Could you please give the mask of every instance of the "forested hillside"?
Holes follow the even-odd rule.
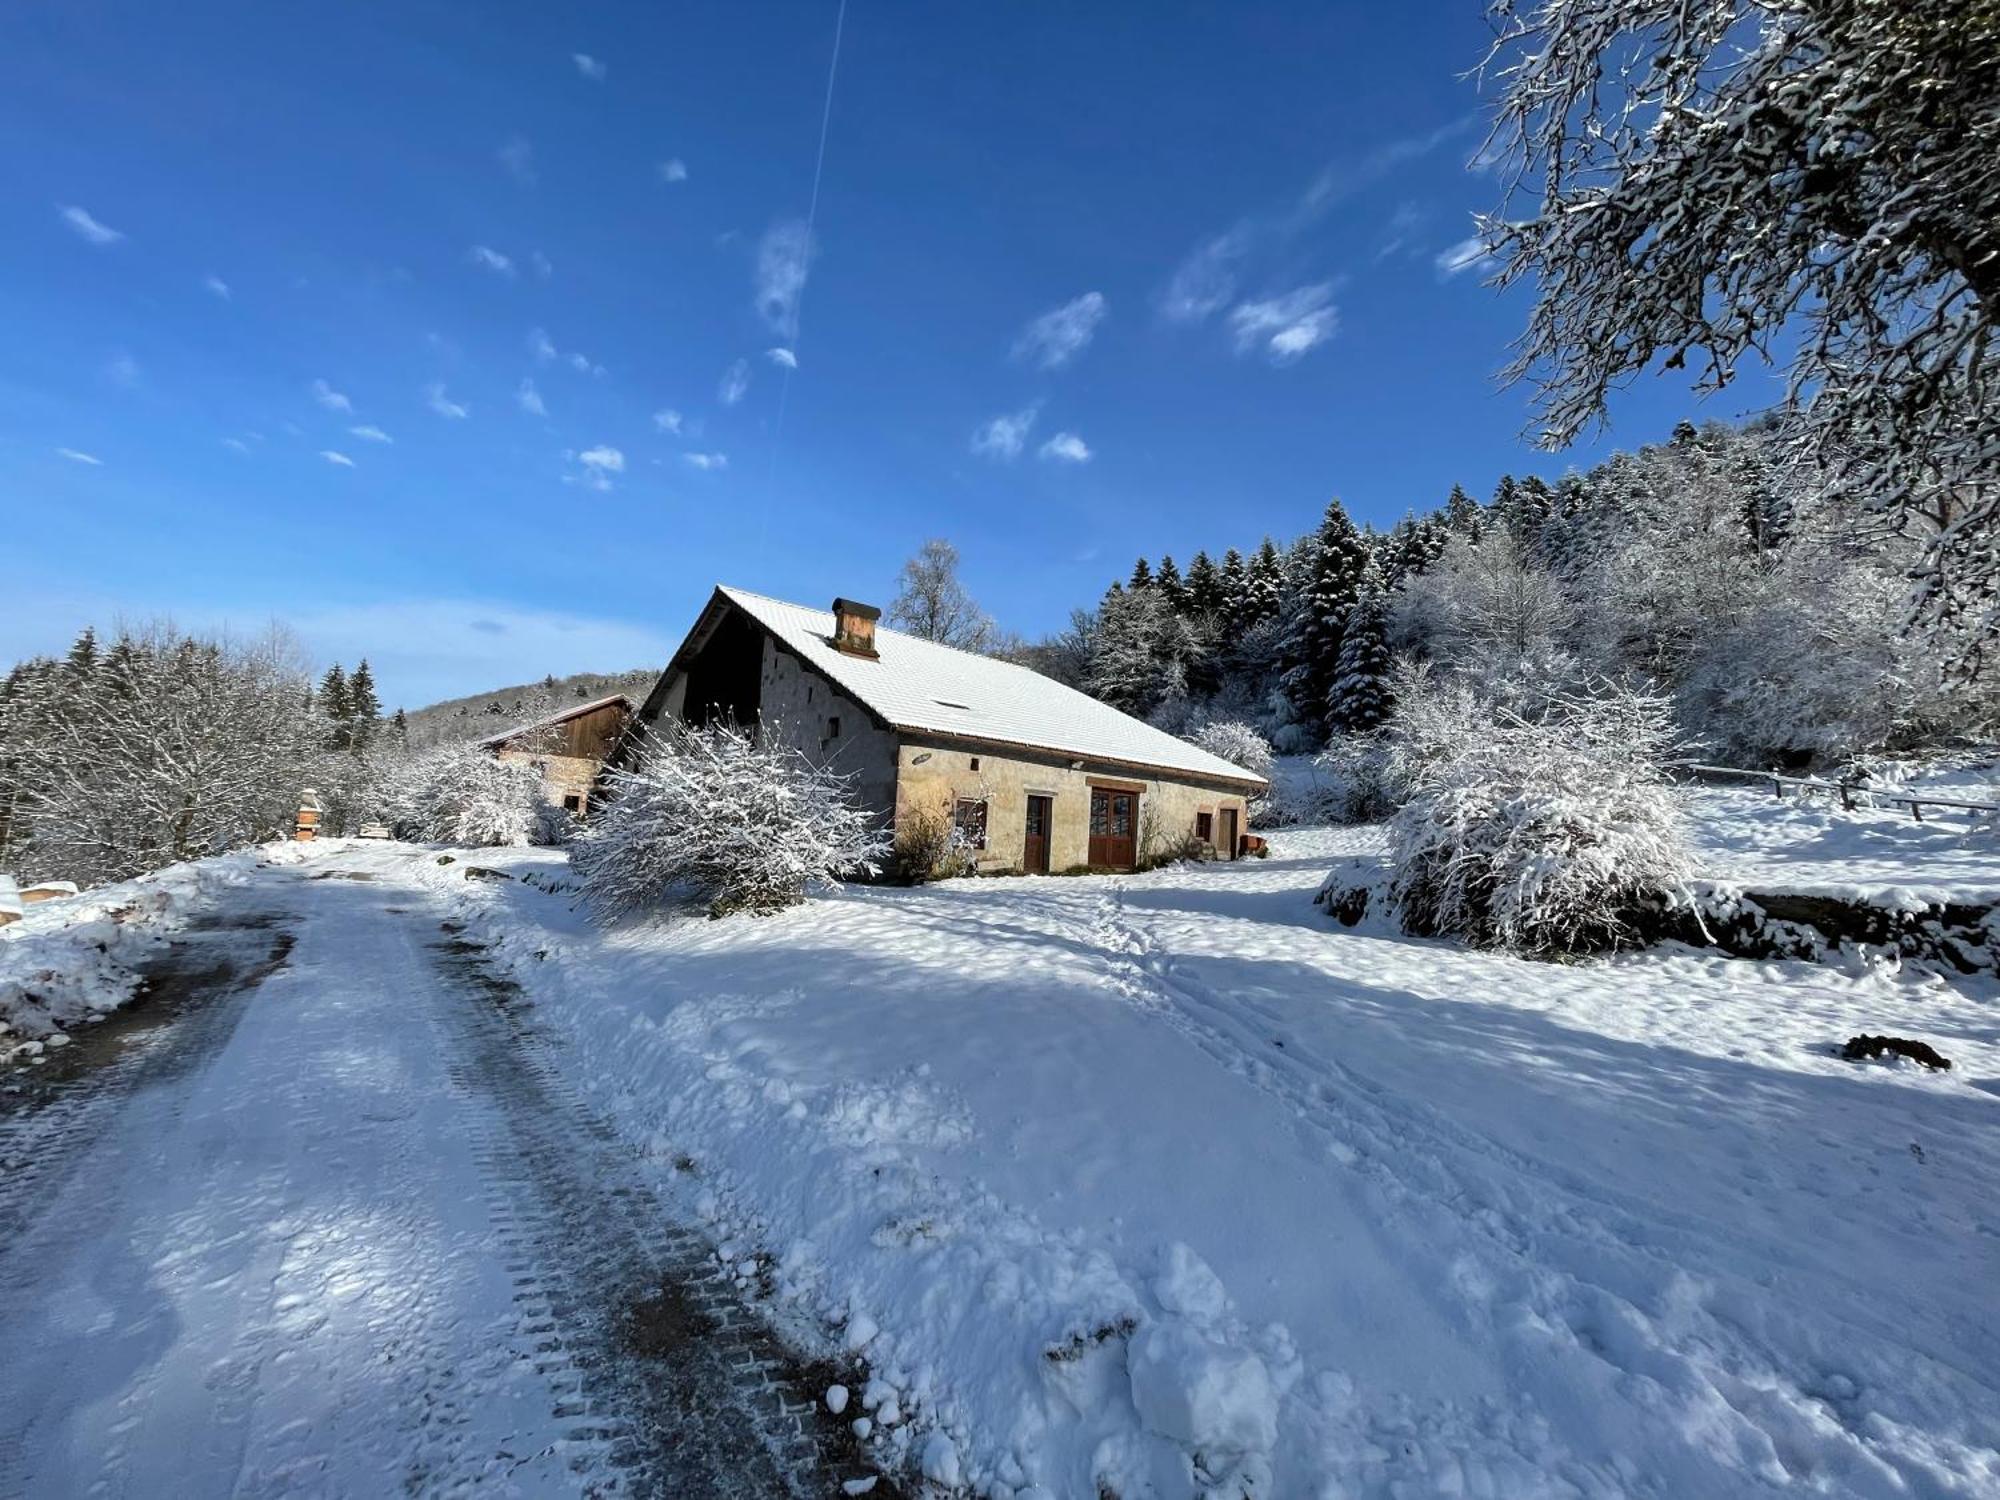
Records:
[[[614,673],[578,672],[560,678],[546,677],[541,682],[511,686],[440,702],[406,712],[412,748],[481,739],[513,724],[531,721],[568,705],[622,692],[639,701],[648,692],[660,673],[657,665]]]
[[[1064,632],[1023,652],[1034,666],[1179,733],[1226,718],[1251,722],[1282,751],[1303,751],[1377,727],[1391,709],[1397,662],[1429,665],[1499,700],[1647,684],[1670,699],[1679,730],[1713,756],[1747,764],[1823,762],[1993,733],[2000,698],[1992,674],[1951,676],[1947,663],[1969,658],[1947,626],[1908,630],[1911,580],[1928,538],[1829,497],[1824,479],[1781,447],[1770,428],[1682,425],[1671,439],[1549,482],[1503,477],[1485,504],[1456,487],[1435,511],[1407,517],[1385,533],[1357,526],[1335,499],[1314,531],[1293,540],[1199,551],[1187,562],[1143,559]]]

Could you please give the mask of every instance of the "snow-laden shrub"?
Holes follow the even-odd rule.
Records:
[[[1197,747],[1261,777],[1269,777],[1274,754],[1271,744],[1252,726],[1239,720],[1218,720],[1203,725],[1186,737]]]
[[[678,901],[700,903],[716,916],[739,910],[764,912],[801,902],[810,882],[877,873],[890,845],[877,817],[857,805],[848,778],[809,759],[776,733],[719,725],[699,730],[676,724],[657,729],[630,770],[608,773],[610,801],[573,843],[571,861],[593,911],[604,921]]]
[[[1683,890],[1692,870],[1679,805],[1662,767],[1679,746],[1665,698],[1606,686],[1597,696],[1557,698],[1538,719],[1491,706],[1449,686],[1432,689],[1399,709],[1411,796],[1390,824],[1391,892],[1406,930],[1526,953],[1554,956],[1603,950],[1630,940],[1626,914],[1646,897]]]
[[[1395,755],[1388,736],[1380,732],[1334,736],[1313,762],[1317,777],[1312,789],[1307,816],[1313,820],[1342,824],[1370,823],[1387,817],[1401,801],[1401,789],[1395,771]]]
[[[544,798],[534,810],[529,833],[529,843],[544,847],[560,847],[569,843],[575,836],[580,826],[580,820],[574,813]]]
[[[964,877],[977,872],[977,850],[956,823],[948,803],[939,805],[907,808],[898,820],[893,847],[893,865],[900,878],[913,883]]]
[[[409,762],[391,790],[388,802],[393,824],[401,835],[425,841],[471,846],[524,845],[531,841],[545,804],[541,776],[530,764],[508,761],[475,746],[453,746],[432,751]]]

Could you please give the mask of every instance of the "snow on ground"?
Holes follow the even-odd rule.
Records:
[[[27,906],[20,921],[0,927],[0,1066],[65,1044],[69,1031],[126,1005],[139,987],[138,967],[220,891],[251,879],[260,865],[291,864],[310,856],[313,845],[279,843],[177,865],[138,878]]]
[[[1844,810],[1832,796],[1801,797],[1795,787],[1779,800],[1765,786],[1689,787],[1684,792],[1702,875],[1750,889],[1883,901],[1907,892],[1931,901],[2000,902],[2000,822],[1954,810],[1932,810],[1918,823],[1906,807],[1886,803]],[[2000,766],[1986,764],[1917,776],[1906,789],[1959,800],[2000,804]]]
[[[1116,878],[967,880],[918,890],[851,890],[769,919],[681,920],[599,933],[575,912],[560,852],[486,851],[417,868],[512,965],[546,1023],[568,1038],[576,1080],[711,1221],[727,1255],[768,1252],[783,1296],[828,1342],[869,1365],[849,1408],[872,1442],[982,1494],[1026,1496],[1753,1495],[1779,1487],[1842,1495],[1990,1495],[2000,1488],[2000,1344],[1985,1290],[2000,1283],[2000,997],[1989,982],[1663,952],[1575,966],[1541,965],[1329,922],[1310,901],[1329,864],[1380,842],[1369,829],[1278,832],[1272,859]],[[1922,1036],[1958,1063],[1950,1073],[1839,1062],[1830,1050],[1861,1029]],[[465,879],[467,859],[523,878]]]

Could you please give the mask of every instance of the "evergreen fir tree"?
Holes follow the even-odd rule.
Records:
[[[1519,486],[1511,474],[1504,474],[1496,485],[1489,509],[1492,521],[1513,531],[1516,527],[1521,505]]]
[[[1187,611],[1199,618],[1214,619],[1222,613],[1223,585],[1222,575],[1205,551],[1198,551],[1190,563],[1186,576]]]
[[[1276,618],[1281,609],[1285,578],[1284,560],[1272,539],[1267,535],[1246,568],[1246,603],[1245,624],[1250,625]]]
[[[1168,605],[1178,614],[1188,614],[1188,604],[1186,590],[1179,568],[1170,554],[1165,554],[1162,558],[1154,580],[1154,585]]]
[[[364,657],[357,665],[347,684],[347,705],[350,724],[350,747],[358,751],[365,749],[373,742],[382,708],[372,680],[372,672]]]
[[[1371,561],[1363,572],[1355,602],[1344,622],[1334,678],[1327,703],[1327,727],[1334,733],[1364,733],[1378,727],[1387,715],[1390,656],[1386,640],[1387,586],[1381,570]]]
[[[1150,587],[1154,581],[1150,565],[1146,558],[1142,557],[1136,562],[1129,581],[1129,589],[1136,591]]]
[[[391,722],[395,743],[400,750],[409,749],[407,720],[404,710],[399,706],[392,718]]]
[[[1358,597],[1361,582],[1371,560],[1369,548],[1338,499],[1331,501],[1306,555],[1305,576],[1288,645],[1285,688],[1301,723],[1321,724],[1326,721],[1345,622]]]
[[[1459,485],[1454,484],[1445,504],[1442,520],[1451,533],[1465,537],[1476,546],[1482,532],[1484,519],[1480,506]]]
[[[1241,554],[1232,546],[1226,550],[1220,570],[1220,594],[1219,615],[1226,629],[1234,636],[1250,623],[1249,580],[1247,566]]]
[[[94,674],[98,661],[98,653],[94,628],[87,624],[76,638],[66,658],[65,668],[72,681],[86,681]]]
[[[344,669],[336,662],[328,668],[321,681],[319,692],[320,714],[329,722],[328,747],[334,749],[347,749],[351,742],[351,728],[347,678]]]

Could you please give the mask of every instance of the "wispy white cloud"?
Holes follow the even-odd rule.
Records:
[[[356,467],[354,460],[347,455],[336,450],[325,449],[320,451],[319,456],[327,462],[335,466],[349,468]]]
[[[121,388],[134,388],[139,384],[142,372],[136,359],[128,353],[121,352],[108,361],[104,369],[105,378]]]
[[[474,264],[503,276],[512,277],[515,273],[514,261],[510,257],[489,246],[474,245],[468,253],[468,259]]]
[[[517,403],[522,410],[537,417],[546,417],[547,410],[543,399],[532,379],[523,377],[517,392]]]
[[[68,205],[59,208],[61,218],[74,232],[87,241],[100,246],[113,244],[127,238],[124,234],[104,224],[80,206]]]
[[[751,383],[751,372],[747,360],[737,359],[725,371],[718,387],[718,397],[724,405],[736,405],[746,396]]]
[[[595,377],[603,377],[606,373],[605,368],[579,352],[572,352],[566,358],[571,367],[577,372]]]
[[[530,264],[538,279],[546,281],[551,278],[553,271],[553,265],[548,256],[538,249],[530,254]]]
[[[598,492],[607,492],[614,487],[612,475],[624,473],[625,461],[623,453],[615,448],[602,445],[578,453],[573,450],[566,451],[565,458],[579,467],[563,476],[563,483],[584,487]]]
[[[1469,112],[1431,130],[1384,142],[1326,164],[1293,200],[1241,218],[1230,229],[1202,240],[1178,265],[1158,301],[1161,315],[1172,322],[1199,323],[1235,302],[1247,268],[1274,263],[1288,244],[1322,221],[1335,205],[1474,130],[1480,121],[1477,113]]]
[[[1160,300],[1161,313],[1172,322],[1199,323],[1227,304],[1234,295],[1238,282],[1239,266],[1249,249],[1251,232],[1247,225],[1240,225],[1199,245],[1177,268]]]
[[[558,350],[544,330],[537,327],[531,331],[528,340],[530,350],[538,361],[547,361],[555,359],[558,354]]]
[[[1032,320],[1016,341],[1013,352],[1015,358],[1034,362],[1045,371],[1066,366],[1089,345],[1109,308],[1104,295],[1092,290]]]
[[[1081,464],[1089,461],[1093,456],[1092,450],[1077,434],[1065,431],[1056,434],[1040,447],[1039,456],[1044,460]]]
[[[1474,110],[1431,130],[1391,140],[1327,164],[1311,181],[1292,212],[1292,224],[1284,227],[1299,227],[1316,218],[1342,200],[1386,178],[1404,165],[1427,156],[1456,139],[1467,137],[1480,123],[1481,116]]]
[[[497,158],[505,170],[522,186],[534,186],[538,179],[538,175],[534,147],[526,138],[517,135],[509,139],[496,153]]]
[[[102,460],[96,456],[87,452],[68,447],[57,447],[54,451],[59,455],[70,461],[87,466],[102,466]]]
[[[203,285],[206,290],[221,300],[228,301],[232,299],[232,291],[228,284],[221,278],[211,274],[204,279]]]
[[[719,452],[689,452],[683,455],[684,461],[698,470],[713,471],[727,468],[728,462],[726,454]]]
[[[971,441],[971,449],[976,454],[998,460],[1011,460],[1019,456],[1039,414],[1039,402],[1014,412],[995,416],[975,431]]]
[[[1273,365],[1290,364],[1332,337],[1338,325],[1338,312],[1332,302],[1333,282],[1305,285],[1270,299],[1239,304],[1229,316],[1239,354],[1261,349]]]
[[[652,419],[655,427],[660,432],[671,435],[679,435],[683,429],[683,416],[680,411],[670,408],[664,408],[655,412]]]
[[[787,347],[779,346],[766,350],[766,358],[773,364],[783,369],[794,370],[798,369],[798,360],[793,350]]]
[[[246,456],[252,453],[252,449],[249,443],[239,437],[228,436],[221,439],[222,445]]]
[[[325,379],[316,379],[312,385],[312,394],[316,402],[327,410],[345,413],[353,413],[353,407],[349,397],[331,387]]]
[[[687,166],[681,158],[675,157],[658,163],[657,172],[660,180],[666,183],[674,184],[688,181],[689,171]]]
[[[584,77],[593,81],[603,81],[608,73],[608,64],[589,54],[577,52],[572,54],[572,60],[578,72]]]
[[[804,221],[794,220],[775,224],[762,236],[757,253],[754,278],[756,308],[767,324],[789,343],[796,341],[800,305],[814,248]]]
[[[378,426],[371,424],[351,426],[348,430],[351,435],[365,441],[383,444],[393,444],[393,438]]]
[[[1484,273],[1496,268],[1498,263],[1485,236],[1476,234],[1446,248],[1437,254],[1434,263],[1441,277],[1450,278],[1469,271]]]
[[[449,419],[463,419],[469,416],[469,407],[449,398],[443,382],[432,382],[425,390],[426,404],[434,413]]]

